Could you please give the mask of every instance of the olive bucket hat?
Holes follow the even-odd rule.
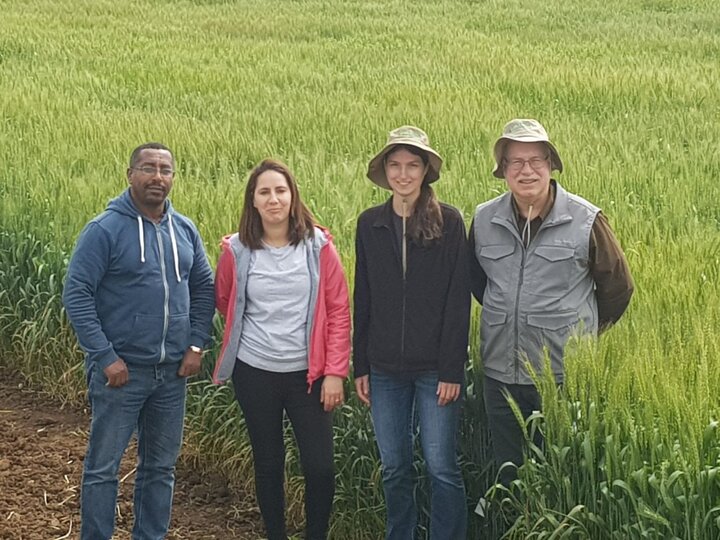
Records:
[[[493,175],[498,178],[504,178],[503,169],[501,165],[505,150],[506,145],[511,141],[524,142],[542,142],[546,144],[550,153],[551,170],[556,170],[562,173],[563,165],[556,148],[550,141],[547,133],[545,129],[537,120],[531,119],[513,119],[505,125],[502,135],[495,143],[493,152],[495,161],[495,165],[493,169]]]
[[[402,126],[389,132],[387,143],[377,155],[369,162],[367,175],[369,179],[378,185],[386,189],[391,189],[385,173],[384,162],[387,155],[396,145],[405,145],[417,147],[428,153],[428,170],[425,177],[425,181],[431,183],[439,179],[442,163],[442,159],[438,153],[430,146],[429,139],[426,133],[419,128],[412,126]]]

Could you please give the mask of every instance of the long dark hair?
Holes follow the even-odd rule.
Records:
[[[407,227],[407,234],[410,240],[421,246],[426,247],[442,237],[443,219],[439,202],[432,188],[425,178],[422,185],[420,194],[415,204],[414,210],[408,220]],[[398,150],[403,149],[422,159],[424,167],[428,165],[429,157],[426,151],[412,145],[401,144],[393,147],[385,156],[385,160]]]
[[[268,158],[262,161],[251,171],[246,188],[242,212],[238,230],[240,241],[251,249],[262,249],[262,238],[264,231],[260,214],[253,204],[258,178],[262,173],[270,170],[278,172],[284,176],[291,194],[291,199],[288,234],[291,245],[296,245],[306,238],[314,236],[314,219],[310,211],[301,200],[296,181],[288,167],[283,162]]]

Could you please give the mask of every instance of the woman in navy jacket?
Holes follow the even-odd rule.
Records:
[[[370,162],[367,176],[376,184],[393,192],[387,203],[363,211],[357,222],[354,300],[354,367],[355,385],[359,398],[371,408],[371,414],[381,458],[387,511],[387,540],[412,540],[418,518],[414,498],[413,436],[415,415],[419,426],[421,445],[432,488],[430,538],[456,540],[465,537],[467,512],[463,481],[457,458],[457,436],[462,404],[464,368],[467,356],[470,298],[464,222],[456,209],[437,200],[430,184],[439,178],[442,159],[430,146],[427,135],[416,127],[404,126],[390,132],[387,144]]]

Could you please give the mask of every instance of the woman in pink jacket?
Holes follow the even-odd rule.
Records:
[[[283,415],[287,412],[297,441],[305,480],[306,539],[325,540],[334,494],[332,411],[344,402],[343,381],[348,373],[350,346],[350,318],[347,286],[339,258],[328,231],[315,225],[311,213],[301,200],[295,180],[286,165],[266,158],[250,173],[238,232],[223,239],[215,283],[217,308],[225,318],[223,345],[213,375],[216,384],[232,378],[235,394],[245,418],[253,450],[257,497],[269,540],[287,540],[284,512],[284,466]]]

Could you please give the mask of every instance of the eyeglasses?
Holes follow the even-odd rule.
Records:
[[[155,175],[159,171],[160,176],[166,178],[172,177],[174,174],[174,170],[170,168],[165,168],[165,167],[158,169],[156,167],[148,166],[141,167],[131,167],[131,169],[139,171],[147,175]]]
[[[547,161],[550,156],[538,157],[537,156],[526,160],[524,159],[512,159],[510,160],[504,159],[505,167],[508,170],[512,172],[517,172],[521,171],[524,167],[527,162],[532,169],[536,171],[541,170]]]

